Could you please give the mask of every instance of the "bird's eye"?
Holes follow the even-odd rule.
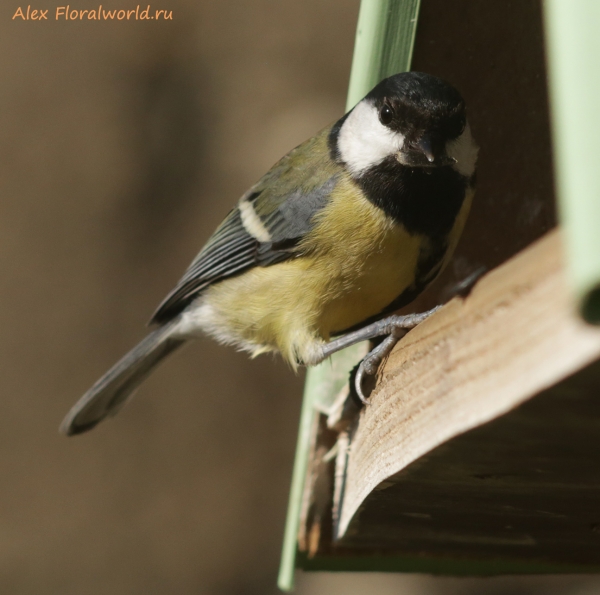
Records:
[[[394,116],[394,113],[392,109],[388,104],[384,104],[381,108],[379,114],[379,118],[382,124],[387,125],[391,122]]]

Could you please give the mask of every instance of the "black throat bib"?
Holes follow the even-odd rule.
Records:
[[[454,223],[464,201],[469,180],[449,166],[429,168],[410,168],[399,163],[394,156],[390,156],[379,164],[371,168],[357,179],[357,183],[370,201],[403,226],[412,234],[423,234],[434,240],[440,240],[447,237]]]

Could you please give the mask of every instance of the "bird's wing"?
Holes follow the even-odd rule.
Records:
[[[267,266],[298,256],[297,243],[311,230],[313,217],[327,202],[330,194],[337,182],[340,171],[339,166],[329,158],[328,137],[331,129],[327,128],[286,155],[254,186],[244,195],[207,242],[176,286],[160,305],[150,322],[165,323],[181,312],[211,284],[240,273],[254,266]]]

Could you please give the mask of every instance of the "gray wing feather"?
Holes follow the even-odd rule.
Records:
[[[162,323],[167,322],[179,313],[209,285],[214,282],[241,272],[252,266],[255,262],[259,242],[246,231],[242,223],[239,210],[235,209],[228,216],[223,223],[216,231],[173,290],[168,295],[158,308],[152,317],[151,322]]]

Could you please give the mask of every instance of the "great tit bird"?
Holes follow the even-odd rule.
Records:
[[[359,340],[389,333],[359,372],[373,373],[378,361],[403,332],[427,316],[392,317],[373,322],[411,302],[440,272],[449,261],[461,234],[472,202],[478,148],[472,137],[462,97],[452,85],[425,73],[407,72],[384,79],[346,115],[287,154],[244,195],[207,242],[174,289],[159,306],[150,321],[158,326],[100,379],[73,407],[60,427],[67,436],[84,432],[121,408],[131,394],[161,360],[188,341],[204,333],[252,354],[279,351],[292,367],[317,364],[333,352]]]

